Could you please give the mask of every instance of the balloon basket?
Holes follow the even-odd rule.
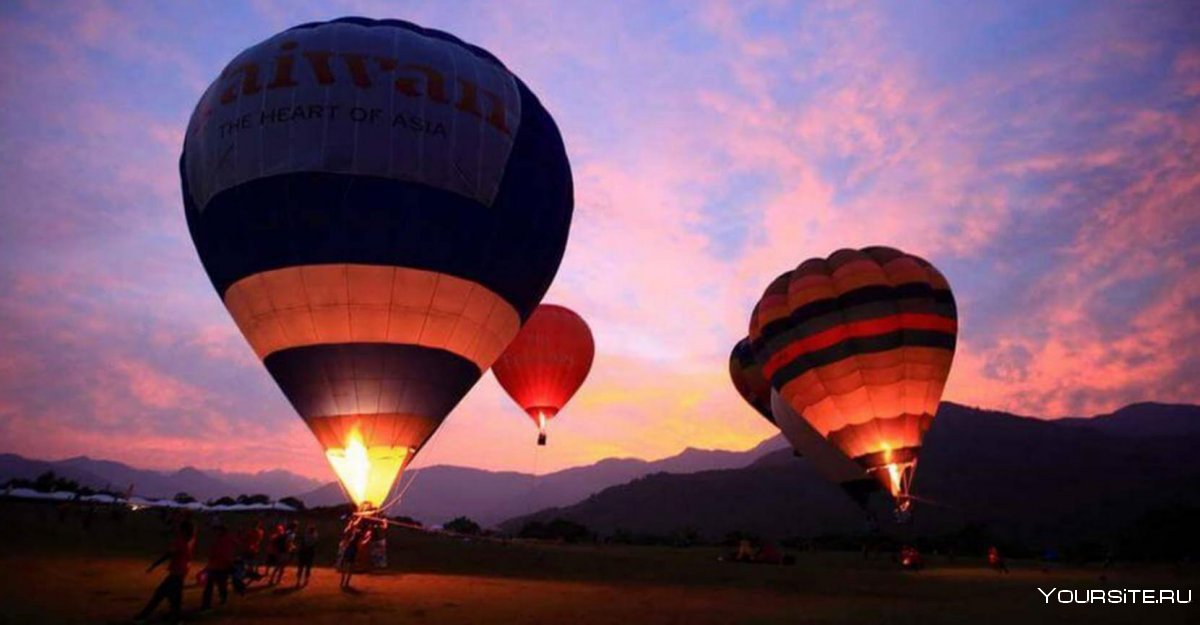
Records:
[[[547,438],[545,433],[540,433],[537,440],[537,444],[540,446],[545,446]]]

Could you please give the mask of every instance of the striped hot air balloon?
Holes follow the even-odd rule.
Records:
[[[881,489],[880,482],[868,475],[862,466],[854,462],[827,440],[802,417],[796,414],[777,392],[771,391],[770,398],[774,421],[793,448],[796,455],[804,459],[823,478],[837,485],[858,505],[865,510],[870,496]]]
[[[190,233],[209,278],[250,345],[316,437],[353,501],[379,505],[398,476],[453,408],[507,346],[540,301],[557,271],[566,244],[573,206],[572,179],[563,143],[553,120],[529,89],[489,52],[441,32],[400,21],[347,18],[293,27],[239,53],[205,92],[190,120],[180,164],[185,212]]]
[[[761,415],[779,428],[797,456],[802,458],[822,477],[839,486],[861,507],[866,507],[868,497],[879,490],[879,483],[867,475],[863,469],[830,444],[825,438],[791,409],[772,388],[761,372],[761,367],[754,358],[751,344],[748,337],[742,339],[735,345],[730,357],[730,374],[734,385],[743,399]]]
[[[496,379],[514,401],[523,409],[539,428],[538,445],[544,445],[546,441],[545,429],[547,422],[558,414],[583,383],[591,369],[595,350],[593,337],[587,323],[575,312],[565,307],[552,304],[543,304],[538,307],[517,336],[496,362],[493,371]]]
[[[949,285],[940,272],[924,259],[887,247],[871,247],[860,250],[842,249],[825,258],[812,258],[773,281],[757,304],[750,326],[750,337],[764,374],[788,406],[830,442],[888,488],[903,509],[908,507],[908,494],[923,438],[935,416],[954,353],[957,331],[957,310]]]
[[[740,340],[735,345],[731,352],[729,360],[729,368],[731,381],[741,397],[764,418],[774,424],[775,420],[771,408],[771,389],[768,381],[763,377],[759,363],[755,360],[752,348],[748,337]]]

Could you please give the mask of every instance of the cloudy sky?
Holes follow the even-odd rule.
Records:
[[[842,248],[886,243],[930,259],[949,277],[960,303],[961,339],[945,399],[1043,417],[1096,414],[1139,400],[1200,402],[1200,113],[1200,6],[1193,3],[1038,2],[924,4],[581,2],[297,3],[3,3],[0,7],[0,450],[50,458],[84,454],[151,467],[285,468],[323,479],[332,477],[314,441],[236,330],[203,272],[185,229],[176,167],[186,121],[206,84],[242,49],[296,23],[349,15],[402,18],[456,34],[495,53],[531,86],[559,121],[572,161],[576,185],[576,217],[562,269],[547,299],[576,308],[593,326],[598,352],[591,378],[553,426],[550,445],[536,453],[531,424],[487,374],[447,420],[418,461],[542,472],[616,455],[657,458],[695,447],[748,448],[773,432],[739,400],[726,376],[728,348],[745,333],[749,309],[770,279],[804,259]]]

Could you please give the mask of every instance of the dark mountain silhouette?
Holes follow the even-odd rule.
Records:
[[[488,526],[508,518],[552,506],[561,506],[576,502],[599,490],[656,472],[685,473],[721,468],[743,467],[770,452],[786,445],[780,436],[767,440],[750,450],[740,452],[689,448],[674,456],[654,461],[627,458],[602,460],[591,465],[569,468],[537,477],[520,472],[496,472],[453,466],[438,465],[408,472],[404,480],[415,480],[394,512],[435,524],[463,515]],[[346,500],[337,483],[331,483],[299,497],[310,506],[341,504]]]
[[[1110,434],[1126,436],[1147,437],[1189,435],[1200,435],[1200,406],[1183,404],[1169,404],[1145,402],[1128,405],[1110,414],[1104,414],[1089,418],[1058,419],[1056,423],[1086,427]]]
[[[309,491],[319,487],[321,482],[317,480],[279,469],[266,470],[253,473],[235,472],[228,472],[220,470],[207,469],[202,471],[212,477],[232,486],[240,494],[266,494],[274,499]]]
[[[437,466],[408,473],[406,480],[420,475],[406,496],[401,513],[429,523],[440,523],[464,514],[487,525],[547,507],[573,503],[596,491],[653,472],[691,472],[708,469],[743,466],[785,443],[778,437],[745,452],[687,449],[675,456],[656,461],[633,459],[606,459],[591,465],[571,468],[538,477],[519,472],[495,472],[455,466]],[[28,459],[15,454],[0,454],[0,482],[13,478],[33,479],[47,470],[91,488],[106,488],[122,493],[132,484],[135,494],[148,497],[169,497],[184,491],[203,501],[228,495],[264,493],[273,498],[297,495],[310,506],[342,504],[347,501],[338,484],[331,482],[319,487],[318,481],[281,470],[241,473],[187,467],[171,473],[137,468],[118,462],[82,456],[54,461]]]
[[[0,482],[15,478],[31,480],[48,471],[52,471],[57,475],[73,480],[83,485],[98,487],[105,486],[106,480],[91,472],[79,467],[57,467],[54,462],[34,459],[29,459],[15,454],[0,454]]]
[[[166,472],[134,468],[119,462],[94,459],[83,456],[54,461],[27,459],[15,454],[0,454],[0,482],[15,478],[32,479],[47,471],[93,488],[107,488],[121,493],[132,485],[136,494],[148,497],[169,497],[179,492],[186,492],[199,499],[203,500],[229,495],[263,493],[275,499],[313,488],[320,482],[280,470],[265,471],[252,474],[204,470],[188,467],[172,472]]]
[[[1092,418],[1049,421],[944,403],[927,439],[914,491],[926,501],[919,504],[914,531],[929,533],[954,531],[968,524],[986,524],[995,531],[1030,541],[1104,535],[1133,522],[1150,509],[1174,505],[1200,505],[1200,454],[1200,406],[1141,403]],[[440,465],[409,473],[405,479],[416,479],[396,512],[429,523],[442,523],[462,514],[490,527],[510,518],[502,527],[514,531],[530,519],[548,520],[561,515],[605,534],[620,530],[660,534],[688,528],[714,538],[736,530],[777,537],[860,532],[865,526],[862,514],[839,490],[819,477],[776,436],[745,452],[690,449],[662,460],[610,459],[541,476]],[[80,457],[57,461],[30,460],[13,454],[0,454],[0,482],[15,477],[31,479],[48,470],[88,486],[124,490],[132,483],[142,496],[170,496],[181,490],[201,499],[262,492],[276,498],[297,493],[310,506],[345,503],[345,497],[334,482],[314,489],[318,482],[280,470],[248,474],[187,468],[171,473],[138,469],[116,462]],[[874,501],[879,518],[889,516],[886,501]]]
[[[1176,505],[1200,505],[1200,436],[1196,432],[1200,407],[1141,403],[1091,420],[1047,421],[944,403],[926,440],[914,492],[927,501],[918,504],[913,532],[932,534],[957,531],[969,524],[985,525],[996,534],[1031,544],[1110,536],[1154,509]],[[636,533],[665,534],[686,529],[714,539],[736,530],[774,537],[861,533],[866,526],[863,515],[836,488],[822,480],[802,460],[782,451],[766,455],[746,468],[681,475],[651,475],[599,492],[576,504],[506,521],[501,528],[515,532],[529,520],[547,521],[559,516],[583,524],[604,535],[623,530]],[[887,518],[886,501],[875,501],[879,518]]]

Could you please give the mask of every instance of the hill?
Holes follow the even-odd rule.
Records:
[[[1194,451],[1200,443],[1193,426],[1200,421],[1200,407],[1141,404],[1089,421],[1054,422],[944,403],[927,437],[914,492],[929,503],[918,505],[914,532],[929,534],[959,531],[970,525],[985,526],[991,531],[1025,543],[1108,537],[1155,509],[1179,505],[1200,506],[1200,457]],[[839,491],[816,475],[803,461],[785,452],[770,453],[748,467],[683,475],[650,475],[600,492],[576,504],[506,521],[501,528],[516,532],[526,521],[566,518],[606,535],[618,530],[660,534],[689,529],[713,539],[735,530],[776,537],[861,533],[865,519]],[[886,518],[886,502],[877,501],[879,518]],[[1131,424],[1139,420],[1152,424],[1146,432]]]
[[[1058,419],[1055,423],[1084,427],[1119,436],[1150,437],[1189,435],[1200,435],[1200,406],[1184,404],[1167,404],[1151,402],[1141,402],[1124,407],[1112,413],[1099,415],[1089,418]]]
[[[774,437],[747,451],[706,450],[689,448],[674,456],[654,461],[626,458],[605,459],[590,465],[570,468],[540,476],[516,472],[497,472],[463,467],[439,465],[412,471],[405,479],[415,480],[407,493],[399,512],[427,523],[438,524],[463,514],[487,526],[509,518],[549,507],[574,503],[598,491],[654,472],[689,473],[713,469],[742,467],[785,445],[781,437]],[[346,500],[337,483],[330,483],[316,490],[299,496],[310,506],[341,504]]]
[[[170,497],[182,491],[202,500],[229,495],[248,494],[266,494],[274,499],[315,488],[320,482],[285,471],[277,470],[248,473],[209,471],[188,467],[171,472],[140,469],[115,461],[94,459],[84,456],[53,461],[30,459],[14,454],[0,454],[0,483],[14,478],[32,479],[48,471],[90,487],[123,492],[132,485],[135,494],[147,497]]]

